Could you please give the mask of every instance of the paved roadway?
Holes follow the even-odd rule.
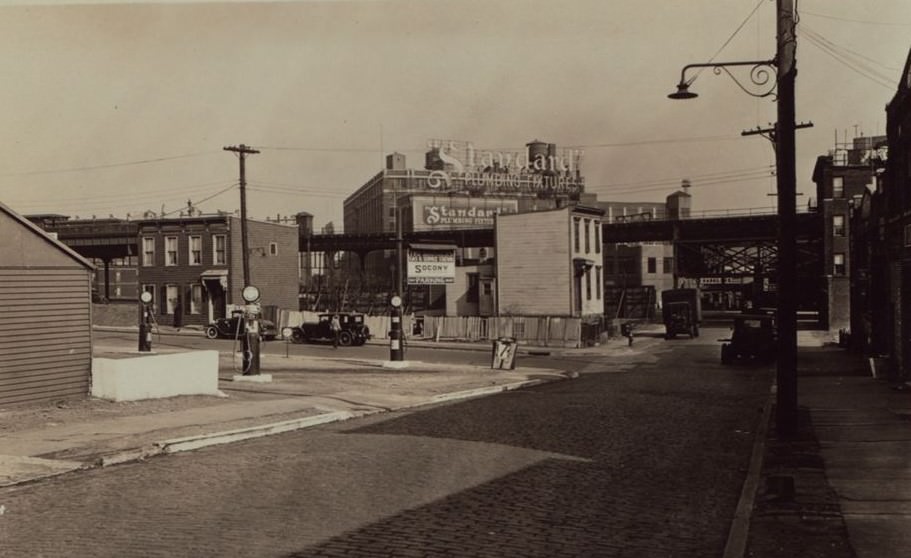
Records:
[[[749,461],[755,429],[771,383],[773,368],[721,368],[716,340],[724,331],[707,329],[698,340],[637,339],[634,348],[614,357],[582,356],[550,363],[580,369],[581,378],[484,398],[385,415],[98,470],[92,470],[0,491],[0,556],[189,556],[382,557],[387,556],[708,557],[721,555]]]

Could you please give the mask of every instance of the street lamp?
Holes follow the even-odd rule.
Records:
[[[793,0],[777,0],[776,55],[774,60],[692,64],[684,66],[676,92],[667,96],[672,99],[691,99],[697,95],[689,90],[692,80],[686,81],[686,74],[689,69],[710,67],[717,76],[723,71],[744,91],[754,97],[775,96],[777,103],[777,122],[772,136],[775,144],[779,231],[778,240],[777,322],[778,326],[777,383],[776,398],[776,427],[780,436],[793,436],[797,431],[797,321],[796,200],[795,128],[796,28]],[[750,67],[749,84],[736,78],[728,67]]]
[[[676,92],[669,94],[668,99],[683,100],[697,98],[697,94],[688,90],[694,80],[695,76],[688,81],[685,74],[690,70],[696,68],[712,68],[714,74],[719,75],[724,72],[746,93],[755,97],[763,97],[774,95],[778,80],[772,79],[776,71],[776,60],[723,62],[716,62],[689,64],[683,67]],[[732,67],[752,67],[746,76],[749,77],[750,83],[743,82],[727,68]]]

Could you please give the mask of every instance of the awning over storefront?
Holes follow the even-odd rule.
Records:
[[[203,286],[207,288],[207,282],[212,282],[217,281],[222,288],[222,289],[226,290],[228,286],[228,270],[224,269],[219,269],[215,270],[209,270],[203,271],[200,275],[200,279]]]

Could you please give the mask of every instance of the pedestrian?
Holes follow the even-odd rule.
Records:
[[[338,314],[333,314],[330,323],[330,330],[332,335],[333,341],[333,347],[337,350],[339,343],[339,339],[341,328]]]

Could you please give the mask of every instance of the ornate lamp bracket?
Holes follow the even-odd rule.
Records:
[[[683,67],[677,92],[667,95],[673,99],[686,99],[698,96],[688,90],[695,76],[687,80],[686,75],[689,70],[697,68],[711,68],[715,75],[719,75],[723,72],[729,76],[744,92],[751,96],[760,98],[770,96],[777,100],[777,60],[704,63],[689,64]],[[750,68],[745,72],[739,72],[746,75],[739,78],[728,68]]]

